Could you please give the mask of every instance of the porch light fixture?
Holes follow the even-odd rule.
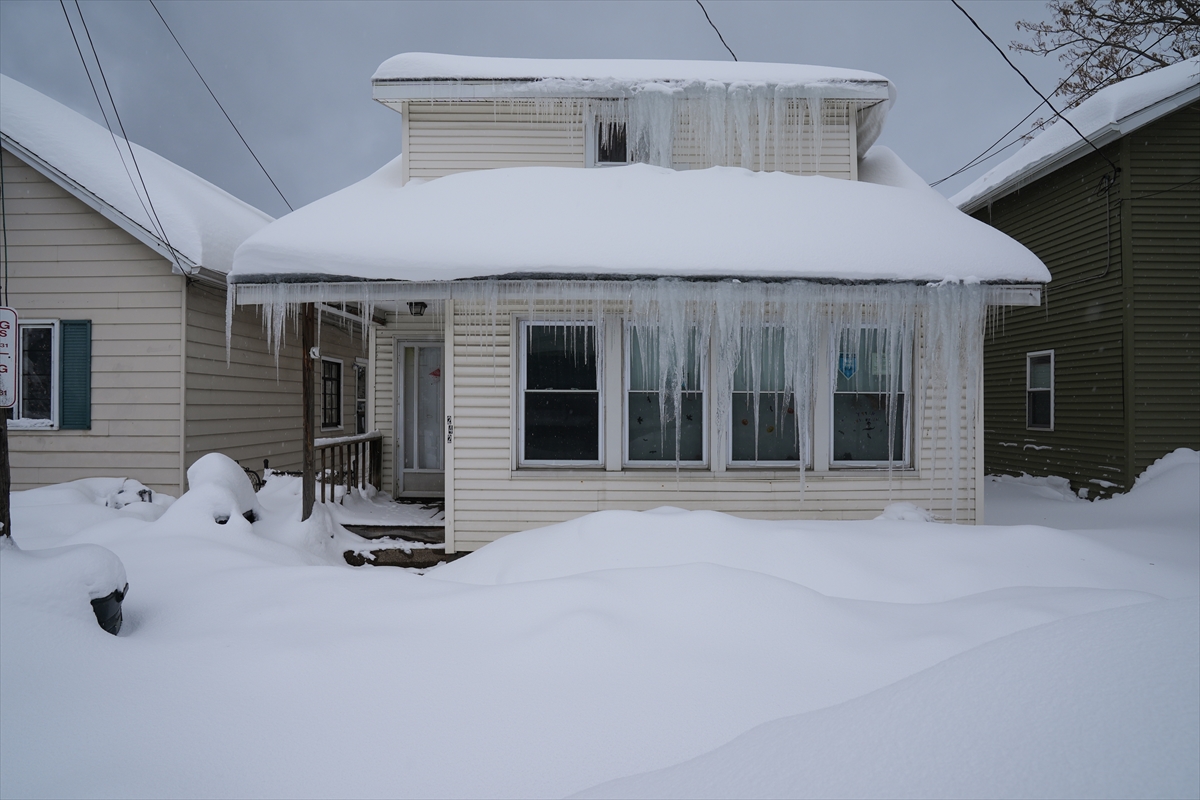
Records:
[[[408,302],[408,307],[411,315],[419,317],[423,315],[427,307],[427,303],[420,301],[414,301],[412,302]]]

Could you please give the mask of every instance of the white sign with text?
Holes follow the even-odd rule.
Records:
[[[0,307],[0,408],[11,408],[16,404],[18,341],[18,318],[15,309],[7,307]]]

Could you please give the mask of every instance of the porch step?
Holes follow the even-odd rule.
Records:
[[[445,531],[443,526],[402,526],[343,524],[342,527],[349,531],[367,539],[398,538],[425,544],[445,544]]]
[[[370,551],[374,559],[368,560],[365,556],[347,550],[342,557],[352,566],[362,566],[367,563],[377,566],[390,566],[421,569],[433,567],[442,562],[450,562],[468,554],[464,552],[448,554],[443,549],[415,548],[409,553],[397,548],[387,548]]]

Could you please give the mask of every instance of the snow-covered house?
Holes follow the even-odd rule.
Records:
[[[294,345],[279,352],[278,368],[254,309],[242,309],[233,320],[231,358],[226,364],[226,278],[236,246],[272,218],[153,152],[111,136],[108,130],[15,80],[0,75],[0,196],[3,200],[3,299],[19,312],[20,364],[15,408],[8,423],[13,489],[23,489],[90,476],[126,476],[175,495],[185,488],[186,468],[205,453],[220,451],[258,470],[265,458],[278,469],[300,468],[300,358]],[[331,309],[322,332],[325,351],[346,366],[339,401],[321,421],[337,432],[354,432],[355,404],[352,371],[365,377],[365,354],[350,336],[362,326],[332,324],[344,312]]]
[[[373,176],[272,223],[238,248],[231,277],[238,304],[259,304],[278,331],[286,314],[305,302],[358,302],[386,314],[386,324],[371,329],[369,415],[386,440],[384,489],[399,495],[445,495],[447,549],[472,549],[509,533],[605,509],[671,505],[762,517],[870,518],[897,500],[920,504],[943,518],[977,519],[982,504],[979,426],[983,328],[989,306],[1037,304],[1047,273],[1039,260],[1018,243],[951,207],[886,148],[873,147],[895,93],[887,79],[865,72],[779,64],[645,61],[553,61],[404,54],[383,63],[374,77],[374,98],[400,112],[402,155]]]
[[[1194,58],[1105,88],[1065,115],[1090,142],[1062,121],[1055,124],[951,199],[959,208],[1024,243],[1044,261],[1054,277],[1044,307],[1012,310],[985,346],[987,408],[985,458],[988,472],[1063,476],[1093,496],[1128,491],[1138,475],[1159,457],[1181,446],[1200,448],[1200,59]]]

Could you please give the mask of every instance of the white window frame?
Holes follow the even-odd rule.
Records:
[[[19,319],[16,358],[17,373],[15,382],[16,394],[16,403],[12,409],[13,417],[8,423],[9,428],[15,430],[58,430],[60,425],[61,360],[60,323],[59,319]],[[24,331],[29,328],[49,328],[51,332],[51,388],[49,424],[43,419],[23,418],[19,416],[23,402],[24,384],[23,357]]]
[[[735,461],[733,457],[733,444],[734,424],[732,412],[733,406],[733,395],[745,393],[734,389],[730,382],[730,409],[725,436],[725,454],[726,468],[732,471],[747,470],[782,469],[795,470],[800,467],[810,470],[814,467],[813,446],[813,397],[809,398],[808,407],[809,411],[804,420],[797,418],[797,425],[804,423],[807,427],[807,434],[803,441],[805,445],[805,452],[801,459],[795,461],[775,460]],[[796,390],[793,388],[793,402],[798,405]],[[759,394],[783,394],[783,392],[759,392]],[[766,325],[768,331],[779,326]],[[728,368],[733,371],[736,365],[730,364]]]
[[[702,459],[698,461],[648,460],[640,461],[631,459],[629,453],[629,396],[632,390],[631,369],[632,356],[631,335],[634,325],[627,321],[624,325],[623,355],[622,420],[623,435],[622,442],[622,467],[633,469],[673,469],[677,463],[681,468],[692,469],[707,469],[710,463],[709,450],[710,428],[710,387],[708,377],[708,358],[700,358],[699,389],[687,393],[698,391],[702,397],[702,419],[701,423],[702,445]],[[697,347],[701,344],[697,330]]]
[[[902,436],[903,452],[900,458],[890,462],[886,460],[870,461],[861,460],[853,461],[839,460],[835,458],[836,451],[834,446],[836,406],[838,367],[837,363],[840,347],[842,331],[831,327],[829,350],[829,383],[826,390],[829,396],[828,437],[827,442],[830,469],[840,471],[858,469],[874,470],[881,469],[911,468],[913,463],[912,457],[913,445],[916,434],[914,427],[914,341],[915,335],[912,331],[901,347],[902,369],[900,388],[896,394],[904,396],[904,410],[902,418],[898,416],[896,421],[902,425]],[[862,330],[881,330],[878,325],[862,324]]]
[[[333,357],[321,356],[322,367],[321,378],[321,395],[322,399],[321,416],[321,431],[341,430],[345,429],[345,411],[344,396],[346,379],[343,360]],[[325,413],[324,362],[335,363],[339,365],[338,398],[338,412],[339,425],[325,425]]]
[[[518,466],[522,468],[572,468],[605,469],[605,407],[604,378],[605,372],[604,355],[605,347],[604,328],[602,320],[568,320],[524,319],[519,321],[517,414],[515,424],[518,452]],[[525,409],[527,385],[527,372],[528,332],[530,328],[542,326],[563,327],[592,327],[595,351],[598,413],[598,456],[596,460],[528,460],[525,455]]]
[[[1054,431],[1055,413],[1055,353],[1054,349],[1026,352],[1026,377],[1025,392],[1026,430],[1037,431]],[[1048,426],[1030,426],[1030,417],[1029,394],[1035,391],[1049,393],[1050,401],[1050,421]],[[1049,356],[1050,368],[1050,383],[1049,388],[1039,388],[1035,389],[1030,387],[1032,362],[1035,357]]]
[[[625,166],[631,163],[629,159],[629,151],[628,120],[626,120],[626,162],[599,162],[599,154],[600,138],[598,134],[598,122],[594,107],[590,102],[586,108],[584,117],[585,121],[584,141],[585,153],[585,167],[590,168],[607,168]]]

